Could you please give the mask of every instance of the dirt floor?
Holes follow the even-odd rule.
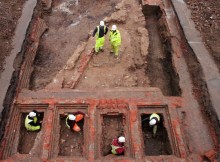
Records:
[[[60,125],[61,126],[60,133],[60,138],[59,147],[60,147],[59,151],[59,155],[62,156],[82,156],[83,154],[83,134],[83,130],[84,120],[78,122],[78,126],[81,128],[81,132],[80,133],[71,131],[71,130],[67,128],[66,123],[66,118],[61,118]]]
[[[158,124],[157,132],[155,137],[153,137],[153,127],[150,127],[148,123],[150,121],[144,121],[142,124],[142,131],[144,140],[145,148],[145,155],[149,156],[160,155],[171,155],[172,153],[172,152],[168,136],[166,129],[163,125],[163,120],[161,117],[161,121],[159,125]],[[142,120],[150,116],[151,115],[142,115]]]
[[[35,69],[33,77],[34,77],[32,84],[33,89],[37,89],[45,87],[53,78],[63,67],[76,48],[82,41],[86,41],[90,32],[94,30],[97,25],[99,25],[99,21],[112,13],[116,4],[117,0],[96,0],[92,1],[84,0],[79,1],[71,0],[53,0],[53,6],[52,13],[43,15],[43,17],[49,27],[48,31],[43,37],[40,44],[40,48],[38,52],[37,57],[35,61]],[[97,11],[97,5],[100,8]]]
[[[123,122],[122,115],[114,116],[108,116],[107,115],[103,117],[102,135],[102,152],[103,156],[105,156],[109,154],[111,154],[111,144],[113,139],[118,137],[120,136],[124,136]]]
[[[15,0],[11,1],[5,0],[1,0],[0,3],[0,44],[0,52],[1,50],[0,59],[0,75],[4,68],[5,58],[9,55],[12,49],[12,44],[11,46],[13,35],[14,37],[14,33],[17,23],[17,21],[21,15],[22,11],[22,7],[24,3],[27,0]]]
[[[145,17],[142,12],[142,8],[140,8],[138,1],[131,0],[129,1],[123,1],[117,6],[121,6],[121,9],[117,13],[121,19],[122,19],[123,23],[117,24],[122,37],[122,45],[120,51],[120,59],[115,59],[113,55],[109,54],[110,48],[108,40],[106,40],[106,44],[104,52],[94,56],[82,78],[76,88],[79,89],[107,88],[118,87],[146,87],[155,86],[155,82],[165,95],[169,95],[171,90],[169,83],[169,77],[164,72],[164,68],[160,60],[164,55],[162,47],[161,39],[158,32],[157,27],[156,20],[153,28],[157,31],[154,31],[157,39],[150,39],[155,37],[147,33],[152,32],[146,24],[148,21],[145,22]],[[116,18],[112,15],[109,19],[110,23]],[[123,12],[124,10],[127,14],[124,18]],[[155,44],[159,44],[155,48],[151,47]],[[151,60],[152,57],[156,58],[155,60]],[[155,69],[157,69],[157,74],[155,74]],[[154,63],[154,67],[150,66]],[[149,49],[149,46],[154,49]],[[157,59],[159,61],[154,61]]]
[[[220,1],[212,0],[185,0],[191,10],[192,17],[196,25],[196,27],[201,33],[208,49],[210,53],[213,57],[220,71],[220,18],[219,20],[220,12]]]
[[[35,62],[35,69],[33,75],[31,86],[33,90],[36,90],[44,88],[55,79],[57,74],[65,69],[66,64],[71,57],[73,57],[78,49],[83,47],[78,47],[84,40],[87,44],[88,35],[99,23],[99,21],[104,19],[110,29],[113,23],[117,25],[122,37],[122,44],[120,50],[120,56],[117,60],[110,52],[110,44],[108,40],[108,36],[106,36],[105,46],[105,50],[97,55],[94,55],[79,82],[75,87],[75,89],[88,89],[103,88],[126,87],[150,87],[154,86],[159,87],[164,95],[181,95],[173,91],[171,80],[174,75],[172,75],[172,70],[166,66],[168,65],[172,65],[171,61],[166,59],[166,48],[160,35],[158,27],[157,14],[156,12],[146,19],[138,1],[134,0],[123,1],[119,2],[115,0],[107,1],[94,1],[92,2],[84,0],[79,2],[70,0],[65,2],[61,0],[54,2],[52,13],[48,15],[43,15],[49,27],[49,31],[43,35]],[[104,6],[99,10],[94,10],[98,2],[98,6]],[[95,43],[95,39],[93,39],[93,47]],[[67,74],[74,76],[74,73]]]

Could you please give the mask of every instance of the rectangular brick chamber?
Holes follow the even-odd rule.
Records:
[[[45,124],[43,119],[44,117],[45,112],[48,106],[48,104],[16,104],[18,105],[14,105],[12,114],[11,115],[9,121],[10,119],[8,130],[8,132],[6,132],[7,139],[5,145],[5,146],[2,157],[3,159],[11,156],[18,153],[23,154],[29,154],[31,153],[37,156],[41,154],[42,147],[42,143],[41,138],[43,133],[42,132]],[[40,131],[32,132],[26,130],[25,125],[25,119],[29,112],[33,111],[31,110],[36,110],[41,114],[42,126]]]
[[[77,124],[80,128],[81,130],[82,131],[78,132],[73,131],[66,126],[66,117],[63,117],[61,114],[60,117],[60,132],[59,149],[59,156],[82,156],[83,154],[84,136],[84,119],[80,120],[82,121],[77,122]],[[66,113],[71,114],[71,112],[68,112]]]
[[[177,151],[175,150],[178,150],[177,146],[175,143],[175,138],[172,130],[171,119],[168,108],[167,106],[138,106],[140,126],[142,131],[142,144],[143,142],[145,156],[149,156],[170,155],[174,155],[178,157],[179,155]],[[157,113],[160,117],[160,123],[158,124],[156,136],[154,138],[153,135],[153,129],[154,128],[149,125],[149,120],[148,120],[143,121],[144,119],[149,118],[152,113]]]
[[[127,108],[123,109],[109,109],[97,108],[96,111],[96,132],[95,144],[97,147],[95,154],[95,158],[98,159],[115,159],[125,159],[129,157],[131,157],[131,149],[130,138],[129,123],[128,121],[129,117]],[[118,156],[112,155],[111,150],[111,145],[112,141],[114,138],[118,138],[119,136],[123,136],[126,138],[125,147],[125,153],[122,155]]]
[[[77,125],[81,128],[80,132],[76,132],[72,130],[69,129],[66,125],[66,121],[67,115],[75,112],[80,111],[84,113],[87,113],[88,105],[84,105],[64,104],[62,105],[56,105],[55,114],[54,124],[53,130],[52,141],[54,141],[52,145],[51,153],[51,157],[49,158],[64,157],[70,158],[73,157],[84,157],[84,159],[87,155],[87,149],[85,144],[85,140],[88,132],[87,123],[88,122],[85,116],[82,120],[81,120],[77,122]]]
[[[142,133],[144,141],[144,151],[146,156],[151,156],[166,155],[170,155],[172,154],[172,150],[170,144],[170,142],[168,136],[167,131],[163,124],[164,118],[162,114],[158,114],[160,117],[160,121],[157,127],[156,135],[154,137],[153,132],[153,126],[150,126],[149,124],[149,120],[145,120],[144,122],[143,120],[150,117],[151,114],[141,114],[141,120],[143,121],[141,124],[142,126]]]
[[[25,123],[26,115],[27,117],[28,113],[21,113],[21,117],[20,130],[19,140],[18,151],[20,154],[29,154],[32,148],[34,148],[34,144],[35,146],[40,139],[39,138],[39,137],[37,139],[37,136],[40,136],[42,134],[39,134],[41,130],[37,131],[27,131],[27,129],[25,127]],[[40,115],[39,120],[42,121],[44,116],[44,113],[43,112],[39,112]]]
[[[111,151],[111,144],[113,139],[118,137],[120,136],[124,136],[123,116],[122,114],[121,114],[117,115],[103,115],[102,133],[102,144],[101,142],[102,148],[102,155],[104,156],[108,156],[106,155],[112,154]]]
[[[21,154],[30,154],[39,155],[41,154],[42,142],[42,137],[44,124],[44,116],[46,109],[49,106],[46,104],[35,104],[31,105],[17,105],[16,108],[17,109],[19,110],[20,118],[18,122],[20,125],[18,126],[19,130],[17,132],[17,136],[15,139],[15,143],[17,143],[17,152],[19,152]],[[38,118],[42,123],[41,129],[37,131],[27,131],[25,127],[25,120],[26,116],[33,110],[34,110],[38,111],[40,115]]]

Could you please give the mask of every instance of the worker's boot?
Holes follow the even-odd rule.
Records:
[[[98,55],[99,51],[95,51],[95,54]]]
[[[99,49],[101,50],[99,51],[104,52],[104,49],[102,48]]]

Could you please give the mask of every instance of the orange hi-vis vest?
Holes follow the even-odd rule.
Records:
[[[80,114],[76,115],[76,117],[75,121],[76,123],[77,122],[83,119],[84,115]],[[73,129],[73,131],[79,132],[81,130],[79,126],[78,127],[77,123],[74,124],[74,125],[72,129]],[[70,129],[70,125],[69,127],[67,120],[68,122],[69,117],[67,117],[66,120],[66,124],[69,129]]]

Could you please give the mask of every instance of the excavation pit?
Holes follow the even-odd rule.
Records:
[[[83,154],[84,136],[84,118],[81,120],[77,122],[77,124],[80,128],[81,130],[80,132],[76,132],[72,130],[69,129],[66,125],[66,117],[62,117],[61,115],[60,120],[60,126],[61,126],[60,130],[60,134],[59,147],[60,145],[59,152],[59,156],[82,156]]]
[[[146,156],[151,156],[166,155],[170,155],[172,154],[172,150],[170,144],[168,136],[167,131],[163,124],[163,116],[162,114],[158,114],[160,117],[160,121],[158,125],[157,126],[157,130],[155,138],[153,135],[153,126],[152,128],[149,124],[149,120],[146,120],[142,122],[142,130],[144,142],[144,151]],[[151,114],[141,114],[141,119],[143,120],[150,117]]]
[[[69,129],[66,124],[66,119],[68,115],[69,114],[73,114],[77,112],[79,112],[87,114],[88,105],[84,104],[60,104],[55,106],[57,111],[56,112],[54,123],[57,127],[53,128],[52,140],[54,141],[51,150],[52,154],[49,156],[52,158],[58,157],[62,158],[67,157],[65,158],[70,158],[77,157],[75,158],[84,157],[87,153],[86,146],[84,145],[86,142],[87,132],[89,131],[85,131],[87,127],[87,117],[84,116],[82,120],[77,121],[77,125],[80,127],[80,131],[78,132]]]
[[[142,134],[142,144],[144,147],[144,153],[146,157],[148,156],[169,155],[174,155],[178,157],[182,156],[183,153],[184,155],[184,151],[179,143],[182,142],[181,135],[179,131],[179,126],[177,122],[176,124],[176,112],[172,110],[165,105],[157,105],[159,106],[153,105],[146,105],[148,106],[143,105],[142,106],[138,106],[139,113],[140,127],[142,131],[141,136]],[[153,128],[150,128],[149,124],[149,120],[145,121],[142,124],[142,120],[150,116],[152,113],[156,113],[160,115],[161,119],[161,121],[157,129],[157,134],[155,138],[151,137],[153,136]],[[173,124],[173,121],[175,121],[175,124]]]
[[[112,154],[111,151],[111,145],[112,141],[114,138],[118,138],[120,136],[124,136],[123,119],[123,115],[121,114],[119,115],[105,115],[103,116],[102,135],[102,155],[104,156],[108,156],[106,155]]]
[[[170,41],[177,38],[166,25],[171,21],[164,4],[154,1],[156,6],[148,6],[143,13],[138,1],[124,1],[120,2],[115,0],[91,1],[84,0],[80,1],[70,1],[59,0],[54,2],[50,13],[36,11],[42,7],[37,5],[34,18],[39,16],[48,26],[49,30],[43,34],[31,44],[35,50],[23,48],[36,54],[36,58],[25,51],[25,61],[20,74],[24,79],[19,80],[17,95],[13,103],[9,121],[9,128],[7,128],[0,152],[0,158],[5,159],[10,158],[14,160],[20,156],[26,160],[37,157],[39,161],[104,161],[104,159],[114,161],[153,161],[173,161],[177,158],[188,158],[189,146],[195,142],[188,140],[186,135],[181,135],[185,130],[180,128],[186,126],[179,119],[179,110],[184,111],[185,100],[180,88],[185,86],[181,83],[188,78],[182,77],[180,82],[178,74],[180,70],[175,67],[179,62],[174,59],[179,55],[179,51],[172,48],[177,46]],[[122,35],[122,43],[119,60],[109,54],[110,48],[107,35],[105,49],[97,55],[93,54],[92,50],[95,44],[95,40],[87,39],[88,35],[99,23],[103,18],[109,28],[115,23]],[[35,105],[42,104],[47,104],[48,110],[44,111],[44,120],[43,129],[38,133],[25,131],[24,120],[32,106],[25,110],[25,106],[18,108],[16,104],[31,104]],[[79,110],[88,113],[89,117],[77,123],[81,129],[81,133],[73,132],[66,127],[66,118],[62,113],[72,113]],[[147,123],[140,122],[154,112],[160,113],[162,120],[158,127],[157,138],[152,138],[152,130]],[[125,154],[121,156],[111,155],[111,141],[121,135],[126,137],[125,148]],[[27,36],[40,32],[31,29]],[[80,53],[77,49],[83,48],[82,43],[86,43],[86,47]],[[101,10],[96,10],[98,5]],[[145,3],[154,3],[149,1]]]
[[[98,107],[96,115],[96,125],[97,131],[96,129],[95,145],[97,145],[97,150],[98,150],[95,155],[96,158],[107,159],[113,158],[116,159],[125,159],[131,157],[132,151],[130,137],[129,120],[128,105],[124,104],[120,109],[116,108],[110,108],[110,107],[114,105],[105,105],[100,104]],[[120,136],[124,136],[126,140],[125,139],[124,148],[125,148],[124,155],[113,155],[111,152],[111,144],[114,138],[118,138]],[[108,100],[105,102],[112,103],[110,102],[114,100]],[[115,103],[114,106],[118,107]]]
[[[20,133],[19,139],[18,152],[21,154],[29,154],[29,153],[34,146],[35,145],[37,144],[34,144],[39,142],[39,138],[36,137],[39,135],[41,134],[39,134],[41,130],[37,131],[27,131],[27,129],[25,127],[25,122],[26,116],[29,114],[27,113],[22,113],[21,116]],[[40,113],[39,119],[38,117],[39,121],[42,121],[44,116],[44,113],[40,112],[39,115]]]
[[[150,82],[150,86],[155,87],[153,86],[160,88],[164,96],[180,96],[181,94],[181,89],[179,85],[179,77],[174,66],[173,65],[172,47],[170,41],[170,35],[166,25],[166,21],[164,17],[164,15],[160,7],[156,6],[145,5],[143,6],[142,7],[142,11],[145,17],[145,20],[146,26],[145,26],[149,33],[149,45],[148,54],[146,59],[148,63],[147,67],[146,68],[146,73],[149,78]]]

